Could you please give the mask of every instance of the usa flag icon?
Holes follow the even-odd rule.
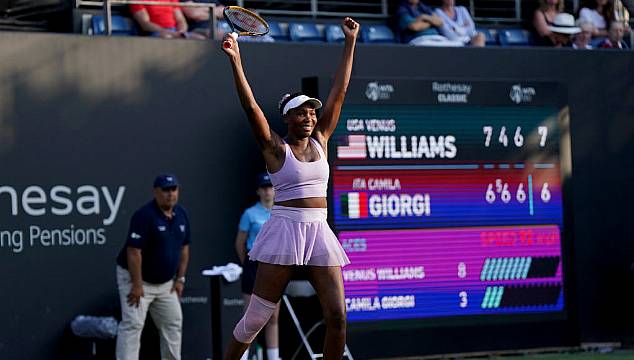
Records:
[[[364,159],[367,157],[366,152],[366,135],[347,135],[347,136],[338,137],[337,156],[338,159]]]

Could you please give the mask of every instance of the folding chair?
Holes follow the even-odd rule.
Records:
[[[281,297],[290,315],[298,333],[302,341],[290,360],[295,360],[303,347],[305,347],[311,359],[319,359],[323,358],[323,354],[314,352],[308,340],[310,336],[316,329],[325,324],[323,319],[317,322],[305,333],[290,302],[289,297],[309,297],[316,296],[316,293],[309,281],[303,280],[291,280],[287,288],[286,293]],[[350,360],[354,360],[351,353],[346,343],[344,347],[344,356]]]

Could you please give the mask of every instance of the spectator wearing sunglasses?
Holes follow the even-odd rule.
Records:
[[[180,302],[183,292],[191,239],[190,225],[185,209],[178,204],[180,184],[174,175],[164,174],[157,177],[154,182],[153,199],[134,213],[131,220],[126,242],[117,258],[117,282],[121,304],[122,320],[119,326],[116,347],[116,360],[139,359],[140,339],[148,310],[158,329],[160,336],[161,359],[177,360],[181,358],[182,314]]]

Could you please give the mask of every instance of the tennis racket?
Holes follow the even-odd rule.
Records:
[[[239,36],[261,36],[266,35],[269,31],[269,27],[266,21],[261,17],[255,13],[247,9],[237,6],[226,6],[222,14],[232,30],[231,36],[235,39]],[[230,48],[232,43],[228,41],[223,41],[223,48]]]

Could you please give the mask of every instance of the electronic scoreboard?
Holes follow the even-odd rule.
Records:
[[[351,261],[343,270],[347,314],[350,322],[360,322],[473,315],[559,313],[564,311],[564,282],[562,248],[564,236],[562,183],[569,173],[568,115],[563,88],[559,83],[496,81],[452,81],[405,79],[368,80],[354,79],[350,85],[347,100],[329,146],[331,168],[330,207],[331,221]]]

